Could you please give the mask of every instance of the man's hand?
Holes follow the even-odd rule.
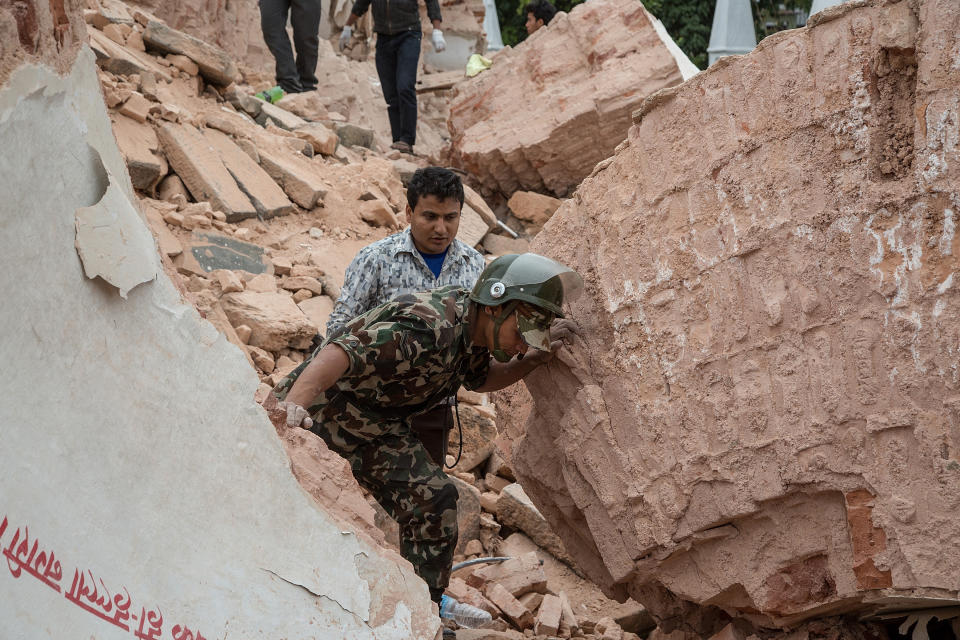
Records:
[[[350,41],[352,34],[352,27],[349,25],[345,25],[343,29],[339,39],[339,50],[342,52]]]
[[[446,43],[441,30],[435,27],[432,32],[432,42],[435,52],[439,53],[446,49]]]
[[[277,403],[277,408],[286,412],[286,425],[290,428],[301,427],[305,429],[312,427],[313,422],[306,409],[296,403],[290,402],[282,401]]]
[[[543,351],[536,349],[530,349],[524,357],[524,361],[529,360],[539,365],[544,364],[553,359],[563,346],[571,344],[574,338],[579,336],[579,327],[571,320],[567,318],[556,318],[551,325],[550,332],[551,342],[549,351]]]

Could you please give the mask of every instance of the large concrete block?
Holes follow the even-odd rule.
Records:
[[[458,84],[450,108],[449,124],[453,157],[466,170],[480,180],[484,187],[510,194],[519,189],[551,192],[565,196],[625,139],[631,113],[651,93],[683,81],[680,64],[666,44],[670,37],[654,28],[655,20],[636,0],[590,0],[557,17],[518,46],[499,52],[491,69]]]
[[[725,59],[681,86],[655,95],[636,113],[625,146],[560,208],[531,248],[569,263],[585,276],[587,293],[570,308],[584,339],[526,379],[529,401],[518,390],[497,399],[500,433],[514,434],[512,464],[519,480],[582,569],[614,595],[632,594],[661,621],[706,636],[719,631],[728,614],[755,626],[786,627],[818,615],[957,605],[960,569],[960,445],[958,388],[960,311],[956,278],[960,241],[954,230],[960,195],[960,72],[954,52],[960,47],[960,9],[954,2],[848,3],[818,15],[809,27],[766,39],[747,57]]]
[[[259,382],[243,355],[183,300],[163,271],[152,239],[142,218],[104,107],[92,52],[80,46],[79,3],[24,1],[14,9],[0,8],[0,25],[18,25],[12,12],[35,12],[29,49],[19,50],[17,36],[4,40],[0,62],[0,143],[11,152],[0,156],[0,254],[4,255],[1,357],[11,373],[0,384],[3,443],[0,453],[0,543],[5,555],[0,585],[0,638],[242,637],[247,638],[434,638],[439,628],[426,587],[397,554],[382,547],[333,502],[321,508],[299,487],[272,423],[252,398]],[[98,278],[86,277],[90,264],[98,264]],[[359,488],[342,485],[348,494],[359,496]]]

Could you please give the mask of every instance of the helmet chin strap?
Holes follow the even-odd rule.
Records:
[[[494,348],[491,352],[494,358],[499,362],[505,363],[510,361],[512,357],[500,348],[499,337],[499,332],[503,323],[513,312],[519,304],[519,300],[512,300],[503,306],[501,314],[494,319],[493,332],[494,330]]]

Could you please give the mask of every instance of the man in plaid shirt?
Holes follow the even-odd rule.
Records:
[[[485,266],[484,258],[475,250],[455,238],[459,225],[464,193],[460,178],[452,171],[437,166],[416,170],[408,185],[406,214],[409,224],[408,228],[363,248],[347,268],[341,293],[327,323],[327,340],[339,334],[350,320],[381,304],[391,301],[404,294],[427,291],[451,285],[471,290]],[[409,418],[412,427],[436,464],[443,466],[446,452],[447,433],[452,423],[450,405],[442,404],[426,412]]]

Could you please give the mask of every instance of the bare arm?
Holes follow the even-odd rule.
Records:
[[[293,403],[302,407],[309,407],[318,395],[336,383],[349,367],[349,359],[345,351],[336,344],[327,344],[302,372],[290,389],[285,399],[287,403]]]

